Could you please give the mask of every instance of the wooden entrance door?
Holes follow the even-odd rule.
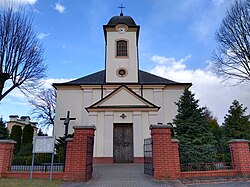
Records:
[[[113,158],[115,163],[126,163],[133,162],[133,129],[132,124],[114,124],[113,133]]]

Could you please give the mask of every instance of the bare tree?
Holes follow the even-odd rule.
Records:
[[[36,36],[34,29],[33,31],[32,19],[28,17],[25,13],[22,8],[18,10],[8,7],[1,11],[0,12],[0,101],[13,90],[18,87],[22,91],[31,89],[37,87],[39,80],[45,77],[45,73],[46,67],[43,63],[43,49],[39,40]]]
[[[243,0],[238,0],[230,7],[232,8],[228,9],[226,17],[223,20],[220,28],[216,33],[216,39],[219,45],[213,56],[213,60],[215,64],[215,70],[217,74],[222,76],[226,79],[233,79],[237,80],[237,83],[241,83],[245,81],[250,81],[250,0],[241,1]]]
[[[47,128],[52,126],[53,128],[54,126],[55,111],[56,105],[56,90],[52,88],[48,88],[50,89],[43,89],[32,96],[34,97],[29,96],[28,100],[30,104],[31,104],[33,109],[33,113],[38,120],[41,127]]]

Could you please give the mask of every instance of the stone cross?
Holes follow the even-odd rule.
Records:
[[[68,117],[70,116],[70,111],[67,111],[67,117],[65,118],[60,118],[60,120],[64,120],[65,130],[65,134],[64,135],[66,139],[68,135],[68,128],[70,120],[76,120],[76,118],[72,118]]]
[[[67,145],[66,139],[68,135],[68,128],[70,120],[76,120],[76,118],[72,118],[68,117],[70,116],[70,111],[67,111],[67,117],[65,118],[60,118],[60,120],[64,120],[65,130],[64,139],[65,137],[64,150],[64,164],[63,171],[65,171],[65,167],[66,155],[66,145],[67,147],[66,143]]]

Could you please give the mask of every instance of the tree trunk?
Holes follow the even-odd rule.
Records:
[[[7,73],[0,73],[0,99],[1,97],[2,99],[2,94],[5,82],[10,78],[10,75]],[[1,99],[0,100],[1,102]]]

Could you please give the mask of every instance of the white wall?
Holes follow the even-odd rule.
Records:
[[[57,89],[57,102],[55,126],[55,130],[56,136],[63,136],[64,132],[64,128],[63,121],[60,120],[61,117],[65,117],[68,110],[71,112],[69,117],[76,117],[76,120],[70,122],[69,134],[73,132],[72,127],[76,125],[82,126],[83,125],[90,125],[94,124],[97,128],[95,138],[94,156],[103,157],[113,157],[113,123],[133,123],[134,141],[134,156],[139,157],[143,157],[143,140],[150,137],[150,132],[149,128],[150,124],[154,124],[161,122],[165,124],[171,122],[177,113],[177,108],[176,104],[184,89],[180,87],[168,87],[164,89],[154,88],[143,89],[143,97],[161,108],[158,112],[147,112],[135,111],[127,112],[123,111],[111,112],[93,112],[89,113],[84,109],[87,107],[98,101],[101,97],[101,89],[79,89],[65,90]],[[118,102],[124,103],[125,98],[115,98],[115,96],[113,101]],[[114,90],[114,87],[103,91],[104,96]],[[124,113],[127,117],[123,119],[119,116]],[[134,88],[139,94],[138,88]],[[112,102],[108,104],[112,107]]]
[[[165,89],[164,91],[164,95],[163,102],[165,107],[164,114],[164,119],[165,123],[172,123],[173,121],[173,120],[177,114],[177,108],[178,108],[175,102],[177,102],[182,94],[184,89],[176,88],[174,89]]]
[[[70,117],[74,117],[77,119],[74,121],[70,121],[69,132],[69,133],[73,133],[73,131],[72,127],[78,125],[82,125],[83,120],[82,117],[83,109],[84,111],[83,104],[83,90],[62,90],[58,89],[57,92],[56,114],[55,121],[55,126],[54,131],[55,129],[55,134],[57,137],[65,135],[64,134],[64,126],[63,121],[59,119],[61,118],[65,118],[67,114],[67,111],[70,111]]]
[[[138,82],[138,68],[137,55],[136,36],[136,32],[127,32],[123,34],[119,34],[118,32],[107,32],[107,41],[106,72],[106,81],[109,82]],[[116,57],[116,41],[119,40],[123,40],[127,40],[128,44],[128,57]],[[122,67],[127,69],[128,74],[124,77],[119,77],[116,72],[118,68],[122,68]]]

